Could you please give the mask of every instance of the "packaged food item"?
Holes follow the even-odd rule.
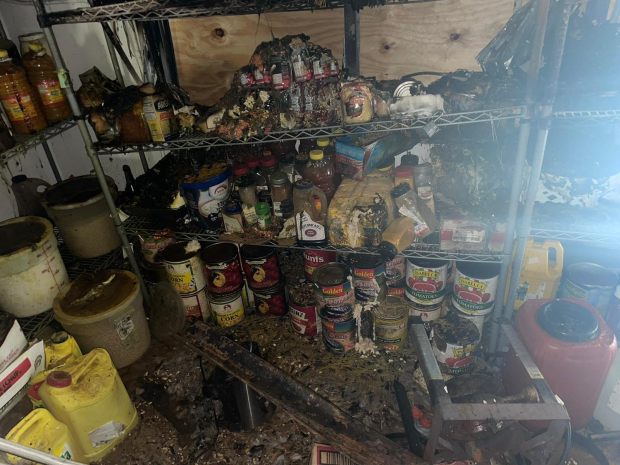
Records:
[[[335,173],[333,162],[325,157],[323,150],[316,149],[309,152],[309,160],[303,171],[303,178],[309,181],[323,191],[328,202],[330,202],[336,190]]]
[[[326,224],[326,220],[328,208],[328,203],[324,192],[310,182],[305,180],[296,181],[293,188],[293,199],[295,218],[297,239],[299,243],[307,245],[318,245],[323,244],[327,241]]]
[[[33,134],[46,128],[47,124],[39,97],[38,93],[32,88],[27,79],[25,70],[19,66],[13,63],[6,50],[0,50],[0,100],[7,116],[15,133],[23,135]]]
[[[440,245],[441,249],[447,251],[458,250],[476,252],[480,252],[485,250],[487,246],[487,224],[484,222],[471,216],[453,209],[446,208],[441,210],[440,235]]]
[[[341,90],[341,99],[343,110],[343,122],[346,124],[365,123],[371,121],[374,115],[373,100],[373,96],[368,84],[360,80],[344,83]]]
[[[286,174],[281,171],[276,171],[271,177],[271,194],[274,216],[282,218],[283,216],[282,207],[282,203],[291,202],[292,204],[292,186]]]
[[[337,253],[333,251],[320,249],[304,249],[303,253],[304,263],[304,273],[307,279],[311,280],[315,270],[328,263],[337,261]]]
[[[151,83],[141,87],[141,92],[147,95],[143,99],[143,107],[144,115],[148,125],[153,142],[164,142],[174,137],[177,132],[177,125],[173,109],[170,100],[162,93],[157,93],[155,88]]]
[[[321,327],[317,311],[313,285],[308,282],[291,285],[287,285],[287,291],[289,306],[289,313],[292,327],[295,332],[308,337],[313,337],[320,333]]]
[[[276,286],[281,280],[281,274],[276,254],[273,248],[261,246],[243,245],[241,249],[242,266],[248,284],[253,291],[255,290],[269,288]]]
[[[372,255],[358,254],[352,258],[352,264],[353,282],[356,302],[364,304],[370,304],[381,303],[386,299],[387,293],[387,286],[385,272],[385,261],[380,255]]]
[[[174,234],[172,230],[168,229],[162,229],[164,230],[157,231],[149,235],[147,234],[142,234],[138,235],[140,243],[142,254],[145,260],[150,263],[155,263],[157,254],[163,250],[169,245],[175,242]]]
[[[272,223],[271,208],[267,202],[258,202],[255,206],[255,212],[256,212],[258,228],[261,230],[267,230],[271,227]]]
[[[255,305],[258,313],[265,315],[271,315],[280,316],[286,314],[288,309],[285,298],[284,289],[282,283],[270,288],[258,290],[253,292],[255,301]]]
[[[428,207],[433,213],[435,212],[434,191],[434,178],[432,166],[430,163],[424,163],[413,167],[414,181],[417,195]]]
[[[151,133],[145,118],[142,99],[139,99],[118,117],[119,133],[121,142],[131,144],[147,143],[151,141]]]

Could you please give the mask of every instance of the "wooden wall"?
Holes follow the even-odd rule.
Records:
[[[514,0],[443,0],[434,2],[364,9],[361,13],[361,74],[383,78],[396,78],[416,71],[452,71],[460,68],[479,69],[474,57],[501,28],[512,13]],[[290,13],[276,13],[260,15],[173,20],[171,24],[180,83],[190,94],[194,101],[205,104],[215,103],[229,86],[233,73],[248,62],[253,49],[261,42],[275,37],[304,32],[314,42],[330,48],[341,61],[343,50],[343,10]]]

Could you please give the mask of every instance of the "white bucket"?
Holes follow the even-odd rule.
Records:
[[[52,225],[47,219],[38,217],[20,217],[0,223],[0,308],[5,311],[19,318],[34,316],[52,308],[53,300],[64,285],[69,282],[67,271],[59,253]]]

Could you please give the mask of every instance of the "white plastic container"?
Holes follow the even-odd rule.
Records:
[[[610,369],[600,395],[594,414],[594,418],[600,422],[607,431],[620,431],[620,356],[617,355]]]
[[[66,269],[58,250],[51,222],[44,218],[27,216],[0,222],[0,308],[20,318],[33,316],[51,309],[54,298],[69,281]]]

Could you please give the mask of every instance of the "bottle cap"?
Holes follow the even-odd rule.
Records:
[[[28,47],[30,51],[37,53],[43,50],[43,47],[40,42],[36,41],[35,41],[28,43]]]
[[[9,51],[4,50],[0,50],[0,59],[7,58],[9,57],[8,52]]]
[[[321,150],[315,149],[317,150],[311,150],[309,154],[309,158],[316,161],[318,160],[322,160],[324,157],[323,151]]]
[[[277,160],[275,156],[273,156],[269,151],[268,155],[266,152],[264,155],[261,159],[260,162],[261,167],[270,168],[268,167],[273,167],[277,164]]]
[[[51,342],[54,344],[59,344],[63,343],[67,341],[69,337],[68,333],[64,331],[59,331],[54,333],[53,333],[50,338]]]
[[[271,175],[271,184],[275,186],[280,186],[284,185],[288,182],[288,178],[286,174],[285,173],[280,171],[277,171]]]
[[[237,177],[243,176],[249,173],[249,167],[246,165],[235,165],[233,168],[233,174],[236,178]]]
[[[254,169],[258,167],[259,165],[259,161],[256,157],[252,156],[246,159],[246,163],[249,169]]]
[[[72,379],[70,373],[63,371],[53,371],[48,375],[47,380],[47,384],[52,387],[61,388],[67,387],[71,385]]]
[[[318,140],[317,138],[316,144],[317,146],[322,148],[327,147],[329,146],[330,142],[328,138],[319,138]]]

